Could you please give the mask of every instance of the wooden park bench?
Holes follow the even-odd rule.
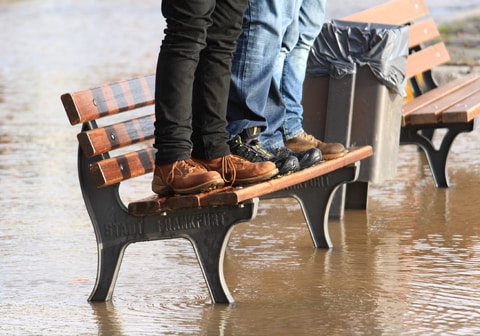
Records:
[[[474,127],[474,120],[480,113],[480,74],[467,75],[443,85],[438,86],[432,75],[432,69],[449,61],[450,57],[445,45],[440,39],[440,34],[436,24],[429,15],[429,11],[424,0],[393,0],[349,16],[341,20],[397,25],[409,25],[409,45],[410,51],[407,63],[406,73],[408,80],[407,95],[403,107],[400,144],[415,144],[424,150],[437,187],[448,187],[448,182],[446,166],[448,155],[453,142],[457,135],[463,132],[471,132]],[[435,130],[445,129],[445,131],[440,140],[440,144],[437,149],[432,140]]]
[[[456,136],[463,132],[471,132],[474,127],[474,120],[480,113],[480,74],[470,74],[441,86],[438,86],[432,75],[432,69],[449,61],[450,56],[445,45],[440,39],[440,33],[434,20],[430,17],[428,8],[424,0],[393,0],[380,5],[349,16],[343,19],[351,21],[378,23],[409,26],[409,44],[410,52],[407,63],[408,95],[403,106],[402,125],[400,139],[400,144],[415,144],[424,150],[437,187],[448,187],[446,164],[449,151]],[[446,130],[437,149],[432,141],[434,131],[440,129]]]
[[[429,11],[424,0],[393,0],[346,17],[340,21],[367,23],[374,23],[408,27],[409,37],[408,45],[409,51],[406,68],[407,86],[407,95],[403,100],[398,98],[399,107],[401,111],[401,130],[391,131],[391,135],[399,134],[399,145],[415,144],[422,149],[426,156],[436,187],[445,188],[449,186],[446,165],[449,152],[454,140],[461,133],[474,130],[474,120],[480,113],[480,74],[470,74],[440,86],[435,82],[432,72],[434,68],[449,61],[450,57],[434,20],[428,16]],[[308,132],[328,141],[337,141],[349,143],[350,125],[356,102],[363,106],[368,101],[376,102],[375,98],[367,96],[377,91],[372,92],[372,82],[379,82],[374,79],[369,82],[348,79],[334,80],[311,76],[306,79],[304,87],[304,107],[305,127]],[[352,208],[366,208],[367,204],[368,185],[361,173],[358,182],[347,186],[346,206]],[[372,73],[368,67],[359,67],[356,77],[366,79],[365,73]],[[377,168],[384,172],[389,172],[392,166],[391,162],[380,162]],[[391,108],[393,100],[377,99],[381,108]],[[388,130],[388,126],[384,126],[377,121],[375,131]],[[362,124],[358,127],[370,125],[371,121],[356,117]],[[375,143],[370,143],[374,149],[374,157],[378,163],[379,157]],[[355,96],[355,91],[362,92],[360,97]],[[364,169],[370,165],[368,161],[363,165]],[[324,122],[320,118],[327,118]]]
[[[260,199],[287,197],[295,197],[301,205],[315,247],[332,247],[328,231],[328,212],[332,193],[339,185],[356,180],[360,161],[372,155],[372,148],[368,146],[352,148],[344,158],[324,162],[299,172],[242,188],[227,187],[211,192],[192,195],[177,195],[170,197],[159,197],[146,190],[145,198],[125,205],[119,192],[120,184],[128,179],[152,173],[154,166],[154,150],[152,146],[154,127],[154,75],[115,83],[73,93],[65,93],[61,98],[71,125],[84,124],[79,134],[78,169],[81,190],[96,235],[98,254],[98,265],[96,283],[88,300],[103,301],[111,299],[125,249],[131,243],[146,241],[179,238],[186,238],[192,243],[213,302],[221,303],[234,302],[223,275],[223,259],[230,232],[235,224],[254,219]]]

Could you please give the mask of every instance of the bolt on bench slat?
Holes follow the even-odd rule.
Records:
[[[77,137],[81,147],[87,157],[90,157],[108,152],[115,149],[144,141],[144,140],[153,139],[155,115],[149,115],[138,118],[135,118],[127,121],[114,124],[99,128],[94,129],[79,133]]]

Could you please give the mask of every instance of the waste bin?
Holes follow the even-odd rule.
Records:
[[[408,52],[408,28],[404,26],[397,26],[334,20],[324,25],[314,44],[308,60],[307,75],[304,85],[303,101],[304,109],[304,126],[306,131],[328,142],[340,142],[347,146],[362,145],[372,145],[375,154],[361,163],[358,181],[377,182],[394,177],[396,172],[401,123],[401,114],[406,82],[406,67]]]

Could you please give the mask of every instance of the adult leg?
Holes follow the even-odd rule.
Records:
[[[205,48],[207,29],[212,23],[211,15],[215,7],[215,0],[162,0],[162,12],[166,20],[167,26],[157,62],[155,103],[155,142],[154,146],[157,150],[155,160],[156,164],[152,184],[152,190],[160,195],[168,195],[172,193],[195,193],[214,189],[224,184],[222,177],[216,172],[207,170],[190,159],[192,146],[191,140],[192,96],[194,76],[200,56],[201,51]]]
[[[249,5],[244,16],[243,30],[238,40],[238,46],[234,55],[232,67],[232,77],[227,117],[228,121],[228,128],[231,138],[230,145],[232,152],[254,162],[269,160],[275,163],[281,174],[286,174],[316,163],[321,159],[321,153],[311,151],[299,154],[291,152],[285,148],[283,141],[283,135],[278,131],[283,123],[285,109],[277,86],[274,80],[275,62],[280,52],[281,42],[286,29],[292,21],[294,12],[291,1],[277,0],[249,0]]]
[[[191,137],[192,99],[194,76],[200,57],[200,53],[206,46],[207,29],[212,23],[211,15],[215,7],[215,0],[162,0],[162,12],[166,20],[165,38],[162,43],[158,59],[156,72],[155,111],[156,118],[155,127],[155,143],[153,147],[157,148],[156,165],[165,164],[180,160],[190,159],[192,147]]]
[[[192,122],[193,132],[192,137],[193,147],[192,156],[195,162],[200,164],[210,171],[217,171],[227,183],[236,185],[247,184],[266,180],[276,175],[278,171],[272,162],[250,162],[241,157],[230,155],[230,148],[227,144],[228,136],[226,129],[226,116],[231,70],[231,62],[237,39],[242,29],[242,17],[247,4],[247,0],[216,0],[216,6],[212,16],[213,22],[207,31],[206,48],[202,50],[195,77],[193,91]]]
[[[305,79],[307,60],[313,42],[320,32],[324,20],[326,0],[301,0],[301,4],[297,16],[296,22],[290,27],[285,36],[285,44],[290,46],[295,39],[294,46],[290,51],[285,54],[283,70],[281,77],[280,88],[286,108],[286,114],[284,128],[284,135],[287,140],[297,136],[303,132],[302,122],[303,108],[301,103],[303,91],[303,83]]]
[[[282,38],[286,27],[293,18],[290,9],[291,5],[290,1],[278,0],[249,0],[248,7],[244,14],[243,29],[238,39],[238,45],[234,55],[232,66],[232,76],[227,116],[228,124],[227,128],[232,138],[246,129],[258,126],[264,129],[266,125],[265,108],[273,83],[274,64],[280,50]]]
[[[286,146],[292,150],[298,152],[307,150],[310,148],[317,148],[321,150],[324,159],[331,159],[340,157],[345,155],[346,151],[343,145],[339,143],[325,143],[308,134],[304,131],[302,123],[303,115],[302,97],[308,56],[314,41],[321,29],[324,19],[325,8],[326,0],[301,0],[297,18],[294,23],[290,26],[285,35],[283,50],[289,49],[294,40],[298,40],[291,51],[283,53],[283,67],[280,79],[280,88],[286,108],[285,118],[282,130]]]
[[[201,52],[200,59],[195,75],[193,90],[193,120],[192,124],[193,130],[192,140],[193,144],[192,157],[210,160],[230,154],[230,150],[227,144],[228,138],[226,115],[231,75],[231,67],[232,59],[236,46],[236,41],[242,30],[242,18],[247,5],[247,0],[217,0],[215,9],[212,15],[212,25],[207,29],[206,46]]]

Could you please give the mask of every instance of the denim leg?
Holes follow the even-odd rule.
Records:
[[[293,19],[290,1],[280,0],[250,0],[244,16],[243,29],[238,39],[238,43],[232,63],[232,75],[227,116],[228,124],[227,128],[231,138],[246,128],[257,126],[264,128],[267,126],[267,117],[273,117],[277,120],[268,120],[268,124],[282,123],[284,114],[276,114],[271,111],[266,111],[267,102],[280,103],[281,98],[273,79],[275,61],[280,51],[282,39],[286,28]]]
[[[313,42],[320,32],[324,19],[326,0],[301,0],[301,5],[299,11],[297,25],[293,24],[292,29],[297,28],[298,41],[293,49],[284,56],[285,59],[281,79],[281,90],[282,96],[286,109],[285,122],[283,126],[284,137],[288,140],[297,136],[304,131],[302,126],[303,114],[303,108],[301,103],[303,91],[303,83],[305,78],[307,59]],[[290,45],[295,34],[286,33],[285,38],[291,41],[285,41],[284,44]]]
[[[216,0],[216,7],[212,14],[213,24],[207,29],[206,47],[201,51],[199,63],[196,71],[193,90],[193,118],[192,123],[193,131],[192,138],[193,146],[192,157],[210,160],[227,155],[231,152],[227,143],[229,136],[226,129],[227,123],[226,118],[229,88],[230,84],[232,59],[236,46],[237,39],[242,29],[242,18],[247,5],[247,0]]]
[[[156,118],[155,125],[155,143],[153,147],[157,148],[155,164],[164,164],[180,160],[185,160],[191,157],[192,144],[191,140],[192,130],[191,126],[192,118],[192,97],[194,77],[201,51],[206,47],[207,28],[212,25],[211,15],[215,7],[215,0],[162,0],[162,12],[166,20],[165,36],[160,49],[156,70],[155,111]]]

